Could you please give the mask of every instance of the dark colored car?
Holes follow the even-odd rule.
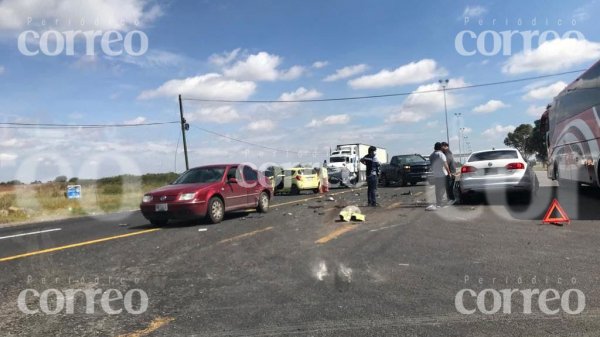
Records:
[[[140,208],[143,216],[155,225],[164,225],[170,220],[182,220],[206,218],[212,223],[217,223],[223,220],[225,212],[250,208],[255,208],[260,212],[267,212],[273,191],[270,181],[263,175],[250,167],[236,164],[227,164],[225,165],[213,165],[193,168],[183,173],[171,184],[146,193],[143,198]]]
[[[431,175],[430,164],[424,157],[418,154],[409,154],[405,155],[397,155],[392,157],[389,164],[383,164],[381,168],[379,180],[381,185],[385,186],[389,186],[390,183],[394,182],[402,186],[406,186],[409,182],[412,186],[419,182],[427,181]]]

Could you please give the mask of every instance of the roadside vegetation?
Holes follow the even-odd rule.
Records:
[[[167,184],[175,180],[178,175],[174,173],[164,173],[162,174],[147,174],[139,176],[124,175],[104,178],[96,180],[80,180],[76,178],[67,179],[63,176],[57,177],[54,181],[45,183],[37,182],[26,184],[16,181],[0,184],[0,224],[16,222],[43,220],[73,216],[96,215],[120,211],[136,209],[140,202],[143,194],[147,191]],[[66,193],[68,185],[81,185],[81,199],[68,199]]]

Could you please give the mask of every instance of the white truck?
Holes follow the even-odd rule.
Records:
[[[339,169],[346,168],[350,171],[350,175],[353,177],[352,182],[354,183],[366,181],[366,166],[360,163],[361,158],[368,154],[368,148],[372,145],[356,143],[358,144],[341,144],[336,146],[335,150],[332,150],[329,160],[329,168]],[[384,148],[377,147],[376,156],[381,164],[387,163],[388,159],[387,152]]]

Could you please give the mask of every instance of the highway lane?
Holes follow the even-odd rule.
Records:
[[[153,228],[138,210],[111,214],[81,217],[12,226],[0,227],[0,260],[24,254],[70,245],[114,237],[115,239],[128,236],[138,231],[148,231]],[[276,195],[271,202],[274,208],[293,204],[298,202],[323,198],[321,194],[303,193],[299,195]],[[206,220],[200,220],[174,224],[174,226],[207,226]],[[247,216],[249,212],[241,211],[226,215],[226,220]],[[350,189],[331,190],[331,196],[353,192]]]
[[[600,221],[577,220],[565,227],[540,225],[540,219],[511,219],[509,210],[517,206],[482,202],[427,212],[422,207],[432,195],[430,186],[380,188],[382,208],[364,208],[366,223],[349,224],[336,221],[340,207],[349,204],[365,204],[365,191],[334,196],[335,202],[318,199],[297,201],[297,197],[265,214],[250,213],[232,217],[217,226],[189,225],[167,226],[156,232],[0,263],[0,313],[4,318],[0,323],[0,329],[7,336],[27,335],[137,336],[506,336],[507,330],[517,336],[589,336],[600,330],[600,286],[595,265],[600,237]],[[107,315],[96,305],[96,314],[85,314],[82,302],[76,308],[76,313],[24,315],[16,306],[17,295],[26,288],[43,289],[118,289],[124,292],[139,288],[148,293],[149,308],[140,315],[129,314]],[[532,314],[523,314],[524,299],[515,295],[510,314],[486,315],[478,311],[469,315],[460,314],[455,307],[456,293],[465,287],[479,292],[485,289],[557,289],[561,294],[570,288],[580,289],[586,296],[585,310],[577,315],[565,314],[547,315],[539,311],[535,300]],[[30,298],[29,308],[40,307],[35,298]],[[467,298],[466,307],[477,308],[473,299]],[[576,299],[570,298],[568,303],[574,307]],[[591,197],[586,202],[598,202]]]

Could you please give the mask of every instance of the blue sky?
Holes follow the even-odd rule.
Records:
[[[462,1],[378,1],[368,4],[363,1],[83,1],[2,0],[0,4],[0,117],[2,123],[118,124],[175,121],[179,116],[177,94],[190,98],[247,100],[288,100],[375,95],[440,89],[438,79],[450,79],[449,88],[585,69],[600,58],[600,33],[594,23],[600,8],[599,1],[502,1],[484,2]],[[184,101],[184,112],[191,125],[188,137],[191,166],[219,162],[246,161],[259,165],[266,163],[323,162],[330,146],[350,142],[363,142],[387,148],[390,153],[430,153],[433,142],[446,139],[442,92],[436,92],[377,99],[311,103],[225,104]],[[47,180],[59,175],[94,177],[124,173],[164,172],[184,169],[178,124],[154,126],[96,129],[0,129],[0,180]],[[521,123],[532,123],[555,94],[578,75],[571,74],[524,82],[447,92],[447,100],[451,147],[459,151],[457,128],[464,127],[461,148],[468,141],[472,150],[501,146],[505,134]],[[92,44],[94,55],[85,55],[88,44],[82,36],[74,39],[74,56],[63,52],[51,57],[42,51],[34,56],[26,56],[18,46],[19,37],[28,32],[49,33],[50,48],[56,45],[55,35],[74,30],[144,34],[149,42],[144,55],[106,55],[99,36]],[[276,152],[209,134],[200,128],[287,152]],[[527,50],[521,34],[535,32],[551,36],[541,45],[536,36]],[[507,31],[514,31],[509,55],[502,55],[507,41],[492,41]],[[465,30],[464,47],[474,55],[462,55],[454,42]],[[26,35],[27,50],[39,50],[41,39]],[[477,48],[476,38],[485,37],[484,51]],[[116,42],[113,49],[123,48],[125,42]],[[139,41],[134,38],[132,45],[139,48]]]

